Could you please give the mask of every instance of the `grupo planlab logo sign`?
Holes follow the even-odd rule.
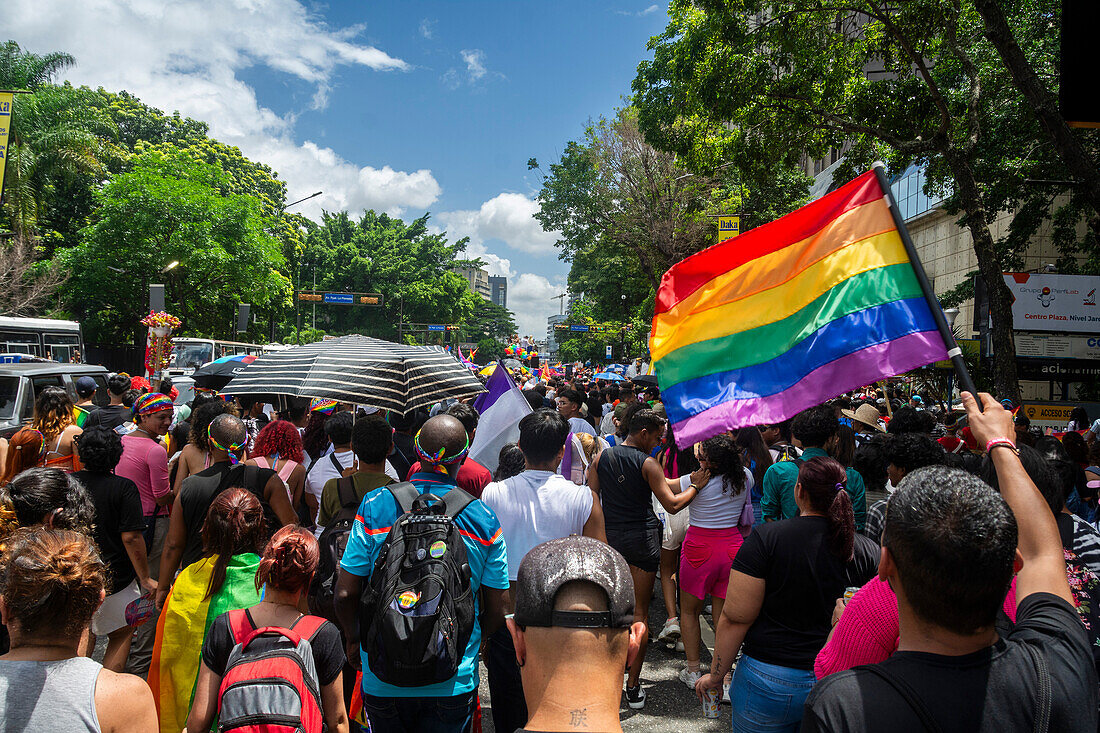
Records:
[[[1100,276],[1024,273],[1004,273],[1004,280],[1013,295],[1013,328],[1020,331],[1045,331],[1067,333],[1091,333],[1100,334],[1100,309],[1096,305],[1096,293],[1100,286]]]

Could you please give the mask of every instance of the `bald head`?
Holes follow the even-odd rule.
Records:
[[[461,421],[450,415],[442,414],[431,418],[425,422],[419,434],[419,442],[422,449],[426,452],[433,455],[437,453],[441,448],[445,449],[444,458],[456,455],[462,451],[467,445],[467,433]]]
[[[240,418],[232,414],[224,413],[214,418],[209,425],[210,437],[219,445],[228,450],[234,444],[240,445],[245,442],[247,435],[246,426]]]

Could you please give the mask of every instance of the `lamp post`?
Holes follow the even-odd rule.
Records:
[[[946,410],[950,411],[953,401],[954,380],[955,370],[951,369],[948,375],[947,403]],[[943,312],[949,329],[953,329],[954,324],[960,313],[958,308],[952,307],[944,310]]]

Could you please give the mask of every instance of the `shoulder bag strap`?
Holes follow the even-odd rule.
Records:
[[[857,666],[853,669],[866,671],[880,678],[898,692],[916,714],[924,729],[928,733],[942,733],[942,729],[932,716],[927,707],[908,683],[898,676],[892,673],[879,664]]]
[[[236,609],[228,612],[228,621],[231,633],[235,644],[242,644],[253,630],[252,624],[249,622],[247,614],[244,609]]]
[[[407,481],[386,486],[397,502],[403,515],[411,511],[414,503],[420,494],[412,483]]]
[[[447,516],[453,519],[475,500],[473,496],[461,488],[454,488],[442,497]]]
[[[344,467],[336,457],[335,452],[329,454],[329,458],[331,462],[338,474],[342,474]]]
[[[1048,733],[1050,720],[1052,691],[1051,686],[1051,679],[1045,658],[1041,652],[1029,643],[1022,643],[1030,655],[1036,668],[1038,687],[1036,691],[1036,701],[1035,720],[1033,728],[1034,733]]]
[[[326,622],[326,619],[311,615],[303,615],[298,618],[290,628],[298,633],[302,639],[311,640],[314,636]]]
[[[338,494],[339,501],[342,508],[348,508],[359,503],[355,492],[354,483],[354,476],[350,477],[338,477],[336,486]]]

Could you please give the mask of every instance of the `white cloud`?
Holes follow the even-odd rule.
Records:
[[[537,202],[519,193],[503,193],[485,202],[476,210],[462,210],[439,213],[436,218],[454,240],[468,235],[472,243],[481,243],[491,239],[500,239],[512,249],[540,256],[554,253],[559,234],[555,232],[545,232],[533,215],[540,209]]]
[[[487,72],[485,64],[485,55],[483,51],[479,49],[465,49],[459,52],[466,66],[471,81],[476,81],[484,77]]]
[[[514,313],[517,326],[521,333],[534,335],[539,340],[545,339],[548,316],[559,313],[558,301],[551,298],[565,291],[564,282],[551,283],[546,277],[531,273],[523,273],[514,278],[510,278],[507,296],[508,306]]]
[[[296,0],[225,0],[213,3],[191,0],[166,3],[161,0],[117,0],[77,3],[60,0],[9,0],[5,6],[6,35],[37,54],[61,49],[74,55],[78,64],[63,75],[74,83],[134,93],[146,103],[170,113],[174,111],[208,122],[213,136],[223,142],[240,147],[246,156],[272,165],[287,183],[291,199],[321,189],[325,194],[302,205],[297,211],[315,217],[322,210],[375,208],[399,215],[407,208],[426,208],[438,198],[441,189],[429,170],[410,172],[356,165],[312,141],[295,139],[296,111],[279,113],[260,104],[253,89],[240,78],[240,73],[254,66],[266,66],[314,86],[312,104],[316,109],[325,106],[338,67],[360,66],[379,71],[408,71],[411,65],[373,46],[356,42],[364,27],[330,28]]]
[[[419,32],[422,37],[429,40],[433,38],[436,21],[425,18],[419,23]]]
[[[618,14],[639,17],[644,17],[659,11],[662,7],[657,4],[653,4],[640,11],[626,11],[620,10],[614,11]]]

